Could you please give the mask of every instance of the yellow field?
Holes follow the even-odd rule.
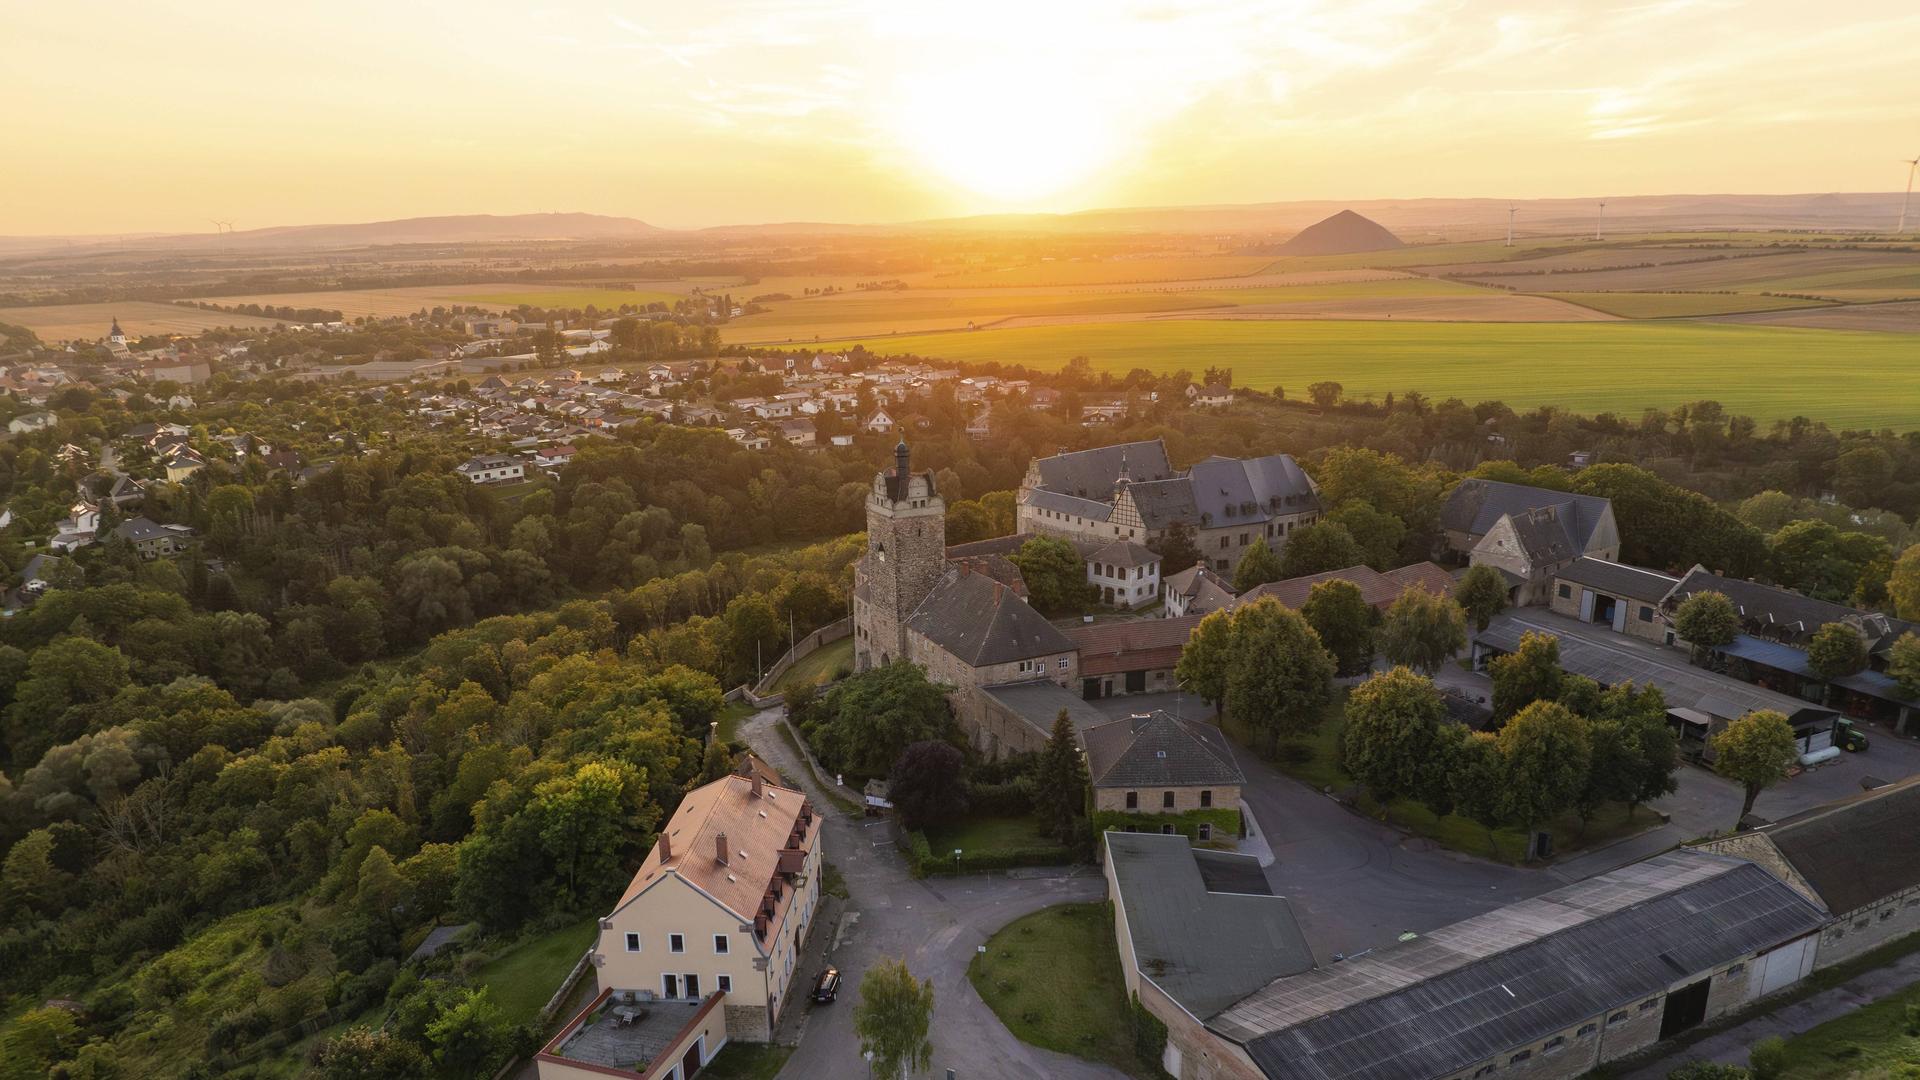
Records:
[[[1045,261],[1011,268],[934,274],[916,278],[916,282],[938,287],[981,287],[1075,285],[1197,280],[1235,277],[1255,273],[1274,261],[1270,257],[1237,255],[1194,255],[1186,256]]]
[[[237,326],[244,327],[271,325],[273,321],[249,316],[209,311],[166,303],[123,301],[108,303],[21,307],[0,309],[0,321],[30,328],[45,342],[100,339],[107,335],[113,320],[117,318],[123,330],[131,335],[170,333],[195,334],[208,329]]]
[[[511,309],[523,305],[546,308],[584,308],[592,306],[602,310],[616,310],[622,305],[670,304],[685,297],[688,290],[676,291],[601,288],[523,287],[511,290],[464,293],[452,298],[455,302]]]

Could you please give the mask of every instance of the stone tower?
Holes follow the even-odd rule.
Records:
[[[876,474],[866,504],[869,549],[858,568],[854,604],[856,668],[866,670],[906,656],[905,622],[940,580],[945,568],[945,509],[931,472],[912,473],[908,445],[903,441],[896,446],[894,467]]]

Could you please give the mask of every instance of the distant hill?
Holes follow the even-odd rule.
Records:
[[[1304,229],[1288,241],[1271,249],[1273,254],[1310,256],[1347,254],[1394,249],[1405,246],[1402,240],[1383,226],[1351,210],[1343,210]]]
[[[670,231],[633,218],[581,213],[537,213],[510,215],[473,214],[408,218],[374,222],[281,226],[220,232],[103,237],[0,237],[0,255],[33,251],[89,249],[208,251],[227,252],[245,250],[316,250],[402,244],[634,239],[665,235]]]

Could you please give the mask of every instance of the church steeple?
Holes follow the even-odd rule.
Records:
[[[108,336],[109,341],[117,343],[123,343],[127,340],[127,336],[118,325],[116,316],[112,320],[110,332]]]

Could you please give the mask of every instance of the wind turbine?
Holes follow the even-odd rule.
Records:
[[[1598,241],[1602,239],[1601,225],[1604,217],[1604,213],[1606,202],[1603,200],[1598,203],[1598,212],[1596,218],[1596,224],[1593,240]]]
[[[1510,204],[1509,209],[1509,220],[1507,230],[1505,247],[1513,247],[1514,231],[1514,220],[1517,209],[1517,204]]]
[[[1916,168],[1920,168],[1920,156],[1915,159],[1904,159],[1904,163],[1909,164],[1909,177],[1903,199],[1899,222],[1896,233],[1904,233],[1907,214],[1914,182]]]

